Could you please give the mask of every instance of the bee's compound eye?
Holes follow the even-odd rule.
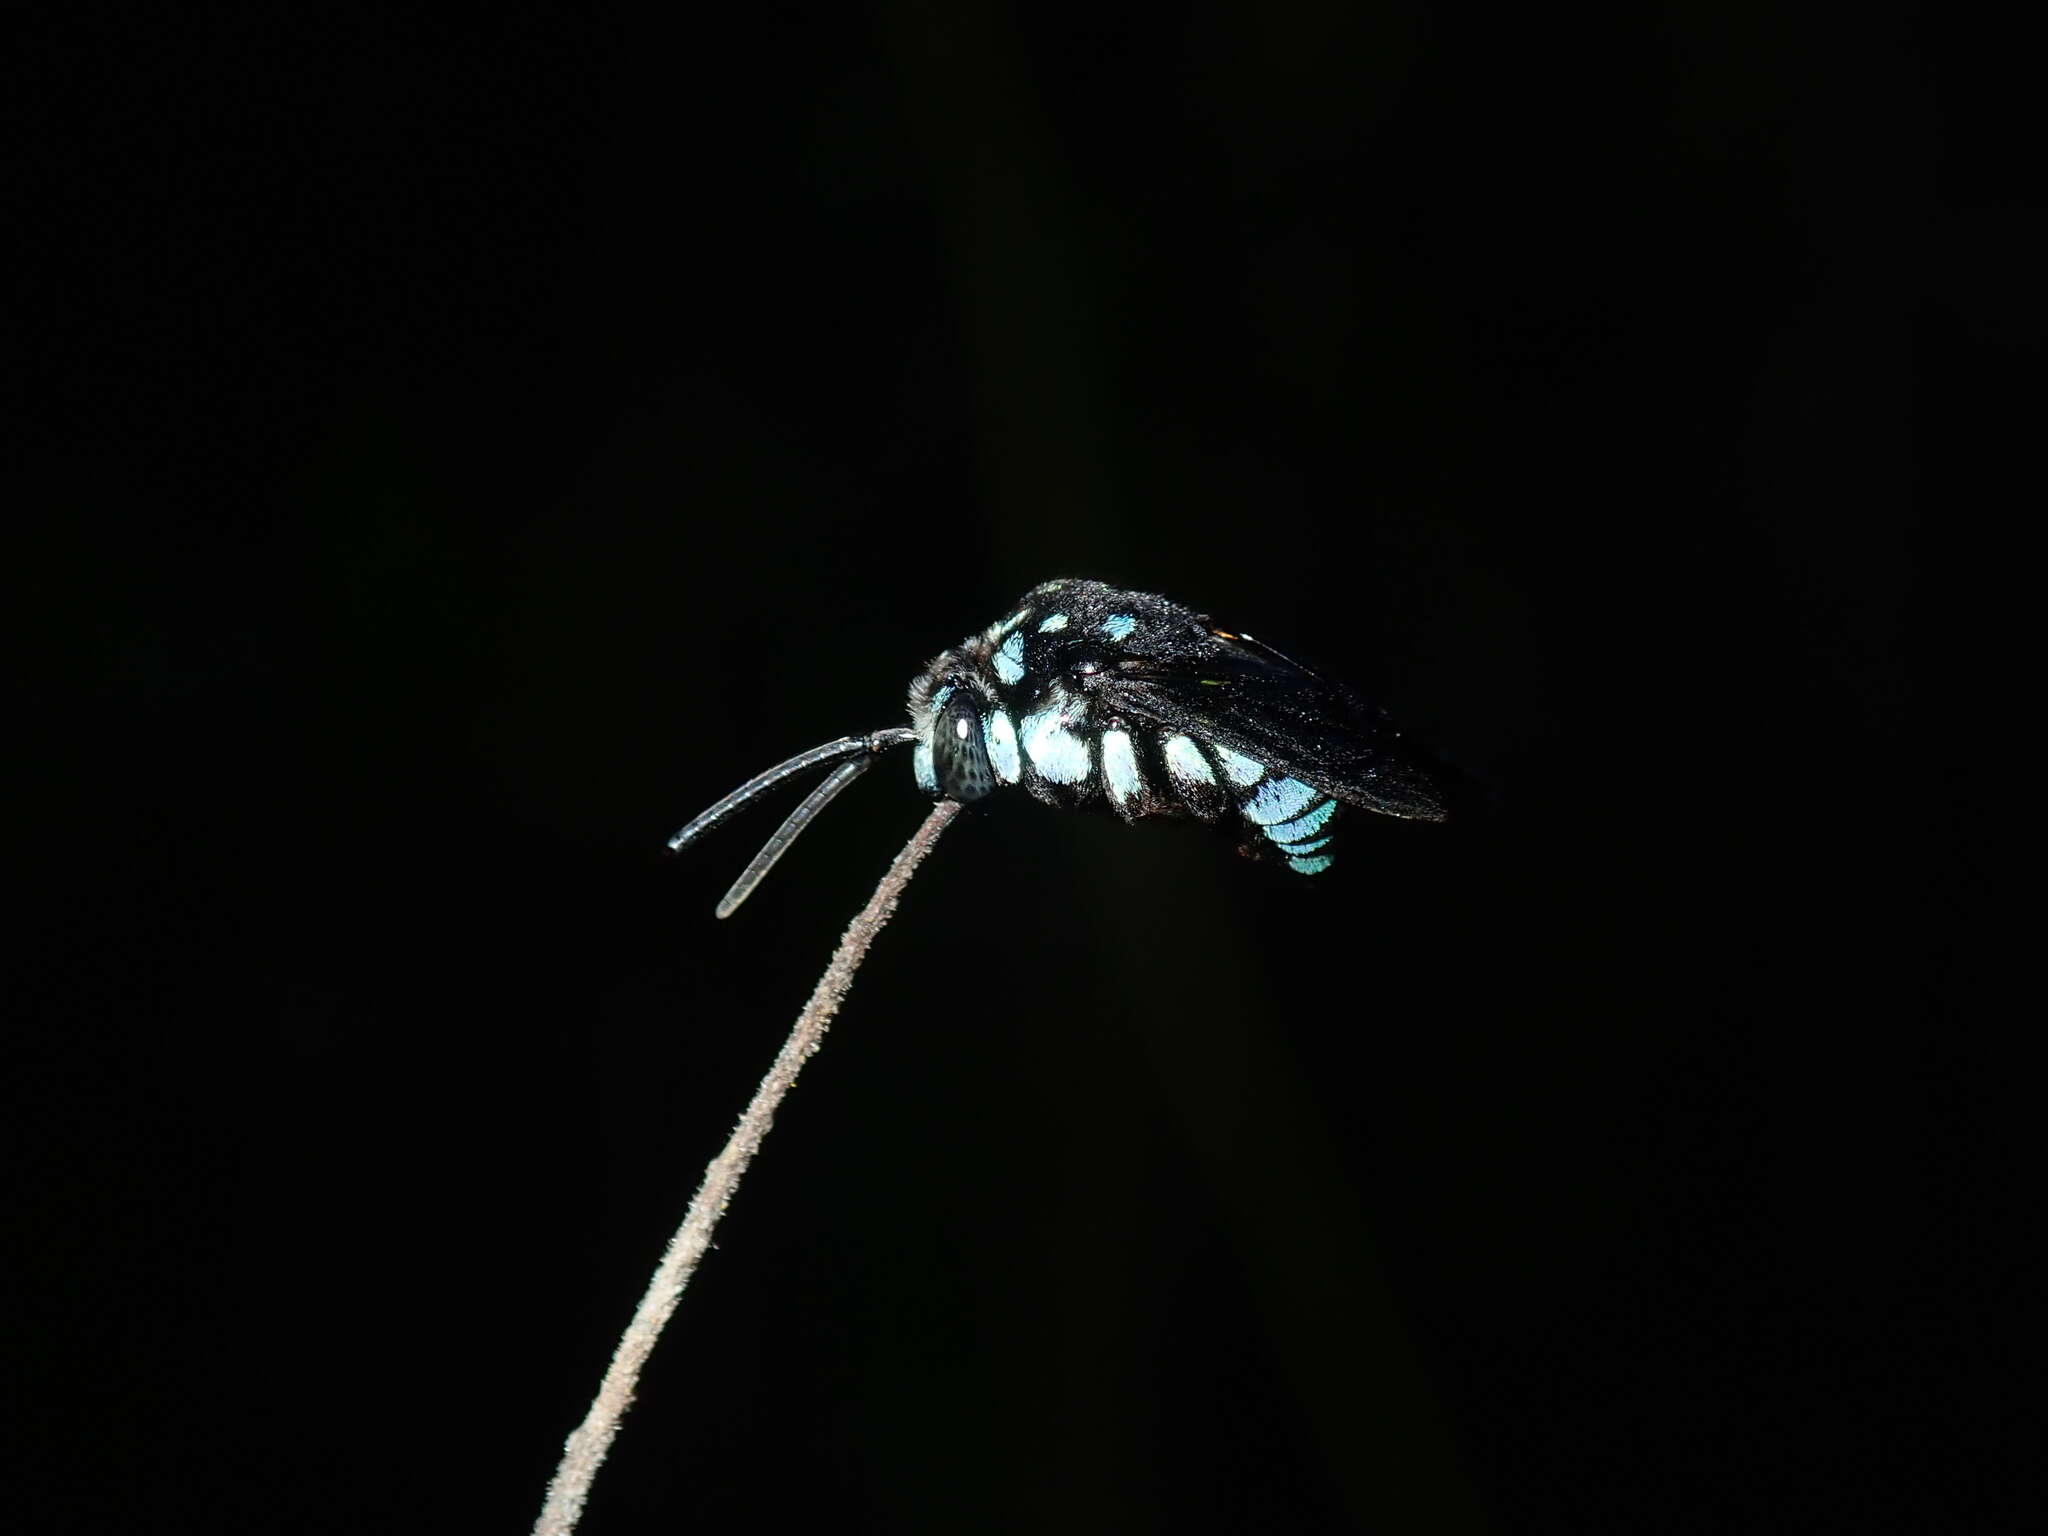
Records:
[[[979,699],[972,691],[962,688],[952,694],[934,722],[932,747],[935,776],[940,792],[949,798],[970,803],[986,796],[995,786],[995,778],[987,754]]]

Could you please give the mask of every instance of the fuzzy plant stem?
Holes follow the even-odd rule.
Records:
[[[569,1437],[534,1531],[536,1536],[568,1536],[577,1525],[596,1474],[616,1436],[642,1368],[702,1256],[745,1171],[772,1125],[774,1115],[805,1062],[819,1047],[828,1024],[841,1005],[874,938],[890,918],[909,879],[961,807],[957,801],[941,800],[891,863],[869,901],[847,929],[833,957],[725,1147],[707,1167],[700,1186],[619,1343],[584,1421]]]

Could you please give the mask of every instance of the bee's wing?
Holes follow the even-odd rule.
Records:
[[[1198,655],[1134,657],[1120,663],[1098,692],[1113,708],[1166,725],[1200,740],[1216,742],[1346,802],[1386,815],[1423,820],[1444,820],[1443,799],[1425,773],[1399,747],[1399,736],[1382,711],[1262,643],[1223,631],[1213,631],[1215,644]]]

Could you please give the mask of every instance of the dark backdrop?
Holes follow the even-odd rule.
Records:
[[[457,20],[407,6],[67,7],[10,46],[13,426],[35,471],[11,509],[31,715],[14,751],[24,958],[8,1033],[7,1393],[31,1514],[54,1529],[521,1530],[671,1227],[847,919],[923,810],[901,757],[858,785],[729,924],[709,910],[775,812],[666,859],[664,836],[744,776],[813,741],[896,722],[910,673],[1053,574],[1160,590],[1315,658],[1388,702],[1460,787],[1451,825],[1352,824],[1331,876],[1275,879],[1194,831],[1054,814],[1008,794],[952,831],[873,957],[654,1362],[585,1529],[1484,1531],[1983,1528],[2005,1522],[2022,1433],[1991,1408],[2008,1130],[1952,1026],[1968,1000],[1948,918],[1976,878],[1956,843],[1954,733],[1916,722],[1907,656],[1930,623],[1925,464],[2023,422],[1985,376],[2039,354],[2042,215],[1947,136],[2012,128],[2000,89],[1945,92],[1943,56],[1882,7],[1840,28],[1717,3],[1480,15],[1412,6],[1200,5],[1093,23],[1031,7],[903,5],[621,13],[505,6]]]

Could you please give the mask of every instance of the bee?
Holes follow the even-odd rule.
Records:
[[[971,804],[1012,785],[1056,809],[1104,809],[1130,822],[1146,816],[1184,817],[1234,830],[1242,852],[1311,876],[1328,869],[1339,810],[1353,808],[1411,820],[1443,820],[1444,801],[1426,773],[1404,752],[1384,711],[1248,634],[1218,627],[1209,617],[1164,598],[1079,578],[1039,584],[1005,617],[933,659],[909,684],[909,724],[829,742],[765,771],[698,816],[668,843],[677,851],[773,786],[814,766],[838,764],[765,845],[717,907],[721,919],[736,910],[809,822],[885,750],[910,743],[914,776],[925,794]]]

